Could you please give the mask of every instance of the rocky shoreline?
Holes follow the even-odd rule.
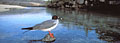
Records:
[[[47,7],[52,8],[59,8],[63,9],[67,8],[75,10],[76,8],[76,10],[81,9],[85,8],[84,7],[84,5],[79,3],[75,1],[70,1],[66,2],[62,1],[53,1],[55,2],[51,2],[51,3],[47,5]]]
[[[77,10],[83,9],[96,10],[109,10],[107,11],[112,10],[118,11],[120,8],[119,9],[120,5],[120,1],[114,1],[116,0],[112,1],[108,0],[104,1],[97,0],[99,1],[95,0],[83,0],[85,1],[77,0],[59,0],[55,1],[51,1],[49,5],[46,7],[53,8],[57,8],[66,9],[67,8]],[[106,3],[108,2],[117,2],[115,3]],[[81,2],[83,3],[80,3]]]

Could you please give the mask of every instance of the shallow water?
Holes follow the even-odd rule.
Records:
[[[45,43],[47,42],[36,41],[32,41],[32,42],[29,40],[39,40],[45,37],[46,34],[48,34],[48,32],[41,31],[39,30],[35,31],[31,31],[27,32],[24,34],[22,33],[27,30],[21,30],[21,28],[31,27],[35,25],[36,24],[43,22],[43,21],[51,19],[51,16],[54,15],[58,15],[58,16],[63,18],[63,20],[60,20],[60,22],[58,26],[53,30],[50,32],[54,33],[54,35],[56,38],[57,39],[53,42],[51,43],[119,43],[120,39],[118,36],[120,36],[120,21],[119,23],[120,19],[120,16],[114,16],[109,13],[98,12],[82,10],[83,11],[75,11],[67,10],[53,9],[41,7],[40,8],[38,7],[27,7],[29,8],[21,9],[12,9],[9,11],[4,12],[0,12],[0,43],[9,43],[7,42],[12,43]]]

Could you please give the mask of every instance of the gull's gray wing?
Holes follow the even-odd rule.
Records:
[[[46,29],[51,27],[55,25],[56,24],[55,21],[51,20],[46,20],[48,21],[45,21],[39,24],[36,24],[33,28],[33,30],[37,30]]]

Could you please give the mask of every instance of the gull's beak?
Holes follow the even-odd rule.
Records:
[[[60,16],[58,19],[62,20],[62,18]]]

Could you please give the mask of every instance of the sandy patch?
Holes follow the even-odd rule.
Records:
[[[19,9],[26,8],[26,7],[15,5],[6,5],[0,4],[0,12],[8,11],[12,8],[15,8]]]

